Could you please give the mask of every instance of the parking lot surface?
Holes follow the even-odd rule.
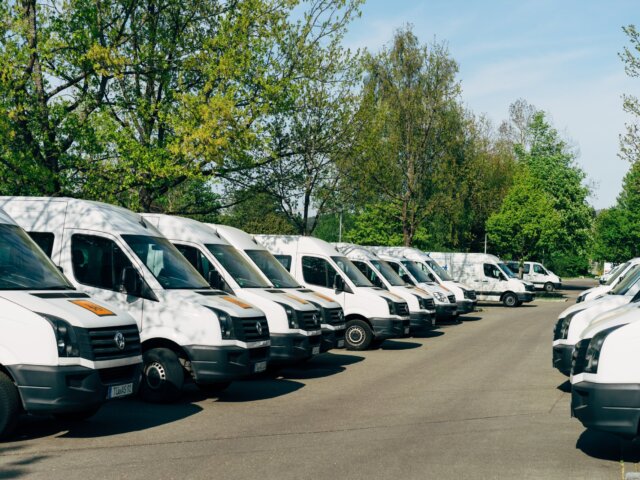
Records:
[[[601,433],[586,431],[569,413],[570,398],[565,378],[551,367],[551,332],[558,314],[575,300],[580,287],[595,284],[579,280],[570,284],[568,303],[543,299],[516,309],[483,305],[483,311],[463,318],[462,323],[446,325],[426,337],[387,341],[378,350],[363,352],[339,351],[322,355],[302,367],[284,369],[276,376],[235,383],[218,398],[209,398],[192,388],[178,405],[153,405],[130,399],[108,403],[94,418],[82,423],[65,423],[45,418],[25,418],[14,438],[0,445],[0,478],[87,479],[107,478],[336,479],[384,478],[493,479],[618,479],[639,470],[640,445]]]

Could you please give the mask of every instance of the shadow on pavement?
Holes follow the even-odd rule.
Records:
[[[56,435],[67,438],[90,438],[114,435],[144,430],[183,419],[197,413],[203,409],[199,406],[192,404],[193,399],[187,394],[179,403],[164,405],[146,403],[136,399],[125,399],[107,402],[95,416],[83,421],[63,421],[49,417],[24,416],[22,421],[17,430],[17,434],[13,441],[22,441],[47,436]],[[207,398],[198,394],[198,399]]]
[[[218,402],[233,403],[256,401],[279,397],[296,391],[304,387],[303,383],[280,378],[274,378],[270,379],[256,379],[233,382],[228,389],[220,393],[217,400]]]
[[[565,393],[571,393],[571,384],[569,380],[566,380],[566,381],[556,387],[559,390]]]
[[[423,344],[419,343],[403,341],[389,340],[385,340],[380,347],[380,350],[387,350],[391,351],[398,350],[405,350],[419,348],[423,346]]]
[[[0,447],[0,479],[11,479],[25,477],[29,475],[30,473],[27,467],[49,457],[49,456],[35,454],[24,457],[15,457],[20,459],[18,459],[11,461],[12,455],[19,455],[20,451],[25,447],[19,445],[15,446],[4,446]]]
[[[463,322],[467,322],[469,321],[473,322],[477,321],[482,320],[482,317],[478,316],[462,315],[458,318]]]
[[[587,429],[581,434],[575,446],[589,456],[600,459],[619,462],[620,461],[635,463],[640,462],[640,445],[637,440],[631,441],[609,433]]]
[[[445,333],[445,332],[438,330],[429,330],[431,331],[417,332],[412,334],[413,339],[414,338],[433,338],[440,337],[446,334]]]
[[[289,379],[304,379],[321,378],[340,373],[347,370],[343,367],[363,361],[364,357],[352,354],[334,353],[328,352],[315,357],[305,363],[294,366],[281,368],[276,375]]]

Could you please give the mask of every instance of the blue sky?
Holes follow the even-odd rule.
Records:
[[[636,1],[613,0],[553,1],[540,0],[512,1],[487,0],[483,1],[457,0],[368,0],[362,8],[362,16],[353,23],[344,42],[351,48],[365,47],[374,52],[389,43],[396,29],[410,22],[422,42],[439,41],[447,42],[451,54],[459,63],[463,102],[477,114],[483,113],[497,125],[507,117],[509,104],[521,97],[538,108],[548,112],[554,125],[578,151],[578,162],[586,172],[595,190],[590,202],[597,208],[612,207],[620,190],[622,178],[628,169],[629,164],[618,158],[618,135],[624,131],[624,123],[630,119],[622,112],[622,93],[639,94],[640,81],[627,78],[618,54],[628,42],[620,27],[629,24],[640,24],[640,4]]]

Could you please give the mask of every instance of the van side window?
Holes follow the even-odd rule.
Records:
[[[406,270],[401,264],[394,262],[388,262],[391,268],[401,277],[403,281],[410,285],[414,285],[413,281],[410,277]]]
[[[291,271],[292,257],[289,255],[274,254],[274,256],[284,267],[287,271]]]
[[[498,267],[492,264],[486,264],[486,262],[483,266],[484,270],[484,275],[487,277],[495,279],[502,279],[503,277],[502,273],[501,272]]]
[[[104,237],[78,234],[74,234],[71,241],[73,274],[78,282],[90,286],[110,290],[119,291],[122,283],[122,272],[125,267],[133,267],[129,259],[115,242]]]
[[[529,274],[530,272],[530,264],[524,264],[523,268],[523,272],[526,274]]]
[[[335,277],[337,272],[325,259],[315,257],[302,256],[302,268],[304,281],[309,284],[329,288],[333,288]]]
[[[373,285],[377,287],[384,288],[383,283],[376,273],[369,265],[362,261],[352,260],[352,262],[365,276]]]
[[[206,257],[201,250],[195,247],[179,244],[174,244],[175,246],[180,252],[198,271],[205,279],[208,278],[209,271],[216,270],[215,268]]]
[[[546,274],[546,273],[542,266],[535,264],[534,263],[533,268],[535,273],[544,274],[542,275]]]
[[[44,252],[47,256],[51,258],[54,240],[54,234],[50,232],[28,232],[29,235],[34,241]]]

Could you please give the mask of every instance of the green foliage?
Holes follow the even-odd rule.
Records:
[[[490,216],[487,222],[487,230],[492,252],[508,258],[544,258],[544,254],[554,248],[556,244],[560,239],[560,231],[562,220],[561,215],[553,208],[554,200],[543,189],[540,181],[532,174],[526,165],[522,165],[509,192],[505,198],[499,211]]]
[[[286,215],[281,211],[277,202],[272,196],[267,193],[257,191],[250,189],[249,190],[237,192],[235,200],[237,204],[229,209],[228,213],[220,217],[220,223],[236,227],[247,232],[257,234],[297,234],[295,226],[290,223]]]

